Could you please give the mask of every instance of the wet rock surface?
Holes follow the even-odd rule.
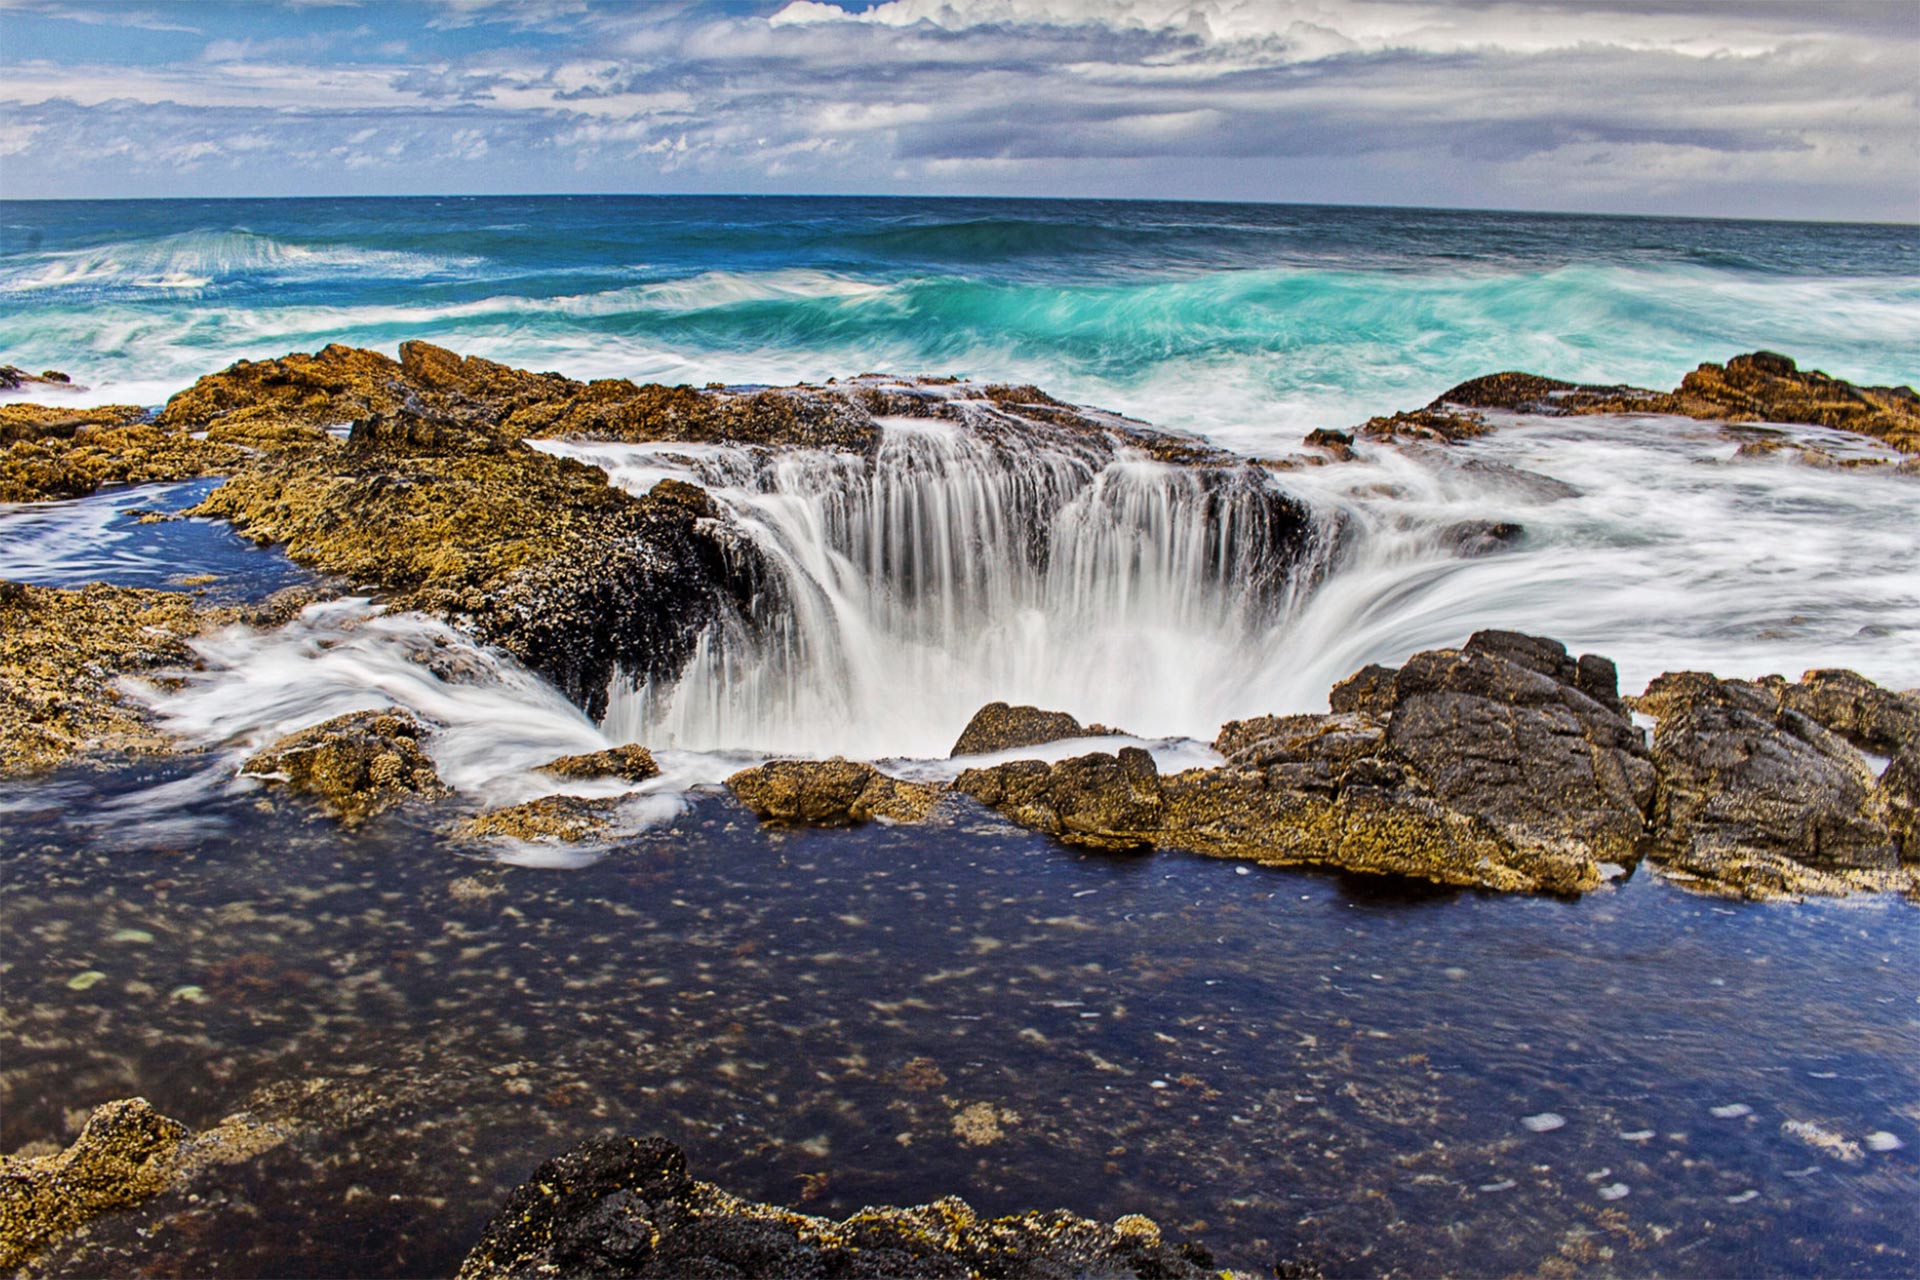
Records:
[[[1166,1242],[1157,1223],[1134,1214],[1107,1225],[1055,1211],[985,1219],[956,1197],[909,1208],[870,1208],[836,1221],[742,1199],[690,1175],[684,1153],[664,1139],[598,1138],[548,1161],[510,1195],[458,1271],[459,1280],[504,1280],[553,1275],[592,1277],[789,1276],[846,1277],[991,1277],[1020,1280],[1060,1277],[1152,1277],[1156,1280],[1196,1280],[1216,1273],[1204,1247]]]
[[[1912,845],[1911,763],[1915,705],[1849,672],[1814,671],[1803,682],[1722,680],[1699,672],[1668,673],[1656,679],[1634,705],[1656,718],[1652,753],[1660,775],[1654,822],[1663,863],[1722,891],[1750,897],[1913,887],[1920,883],[1901,857]],[[1836,728],[1895,753],[1883,779]]]
[[[605,836],[615,830],[620,800],[556,795],[480,814],[460,824],[455,834],[472,839],[500,837],[529,842],[583,843]]]
[[[955,786],[1020,823],[1087,847],[1117,849],[1163,846],[1279,864],[1316,863],[1494,889],[1575,893],[1596,887],[1602,862],[1633,862],[1653,797],[1655,773],[1643,738],[1619,702],[1611,663],[1593,656],[1575,660],[1557,642],[1505,632],[1481,632],[1460,649],[1421,653],[1400,669],[1368,668],[1335,689],[1331,714],[1264,717],[1226,724],[1214,744],[1228,765],[1161,778],[1145,751],[1087,756],[1053,765],[1021,761],[963,774]]]
[[[1795,422],[1869,436],[1902,453],[1920,453],[1920,397],[1908,386],[1857,386],[1815,370],[1805,370],[1775,351],[1753,351],[1720,364],[1706,363],[1686,376],[1672,392],[1568,382],[1521,372],[1503,372],[1469,380],[1441,393],[1425,408],[1372,419],[1355,430],[1364,439],[1416,439],[1452,443],[1493,430],[1483,409],[1551,416],[1629,413],[1633,415],[1673,415],[1719,422]],[[1776,441],[1750,441],[1742,455],[1763,455],[1779,448]]]
[[[993,702],[982,707],[971,719],[949,754],[953,757],[994,752],[1040,745],[1055,741],[1113,732],[1102,725],[1084,726],[1071,715],[1030,706],[1012,706],[1004,702]]]
[[[584,779],[611,777],[631,782],[639,782],[657,776],[661,770],[651,754],[645,747],[634,744],[626,744],[600,751],[560,757],[540,767],[540,772],[563,778]]]
[[[939,786],[903,781],[881,773],[870,765],[837,758],[823,761],[778,760],[737,772],[725,781],[738,800],[765,822],[807,826],[843,826],[880,819],[911,823],[923,821],[931,814],[942,792]]]
[[[191,661],[187,640],[201,630],[205,620],[189,598],[177,593],[96,585],[76,590],[39,587],[0,580],[0,777],[37,771],[82,754],[167,751],[172,744],[135,702],[124,695],[117,682],[121,677],[150,674]]]
[[[427,731],[409,714],[400,710],[352,712],[290,735],[249,757],[242,766],[243,775],[281,784],[296,792],[311,796],[344,825],[353,826],[409,800],[432,800],[450,794],[420,743]]]

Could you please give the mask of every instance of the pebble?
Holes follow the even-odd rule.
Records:
[[[1725,1119],[1741,1118],[1753,1114],[1753,1107],[1743,1103],[1734,1103],[1725,1105],[1710,1107],[1710,1114],[1716,1118]]]
[[[1760,1194],[1757,1189],[1750,1189],[1725,1197],[1727,1203],[1736,1205],[1746,1203],[1757,1198]]]
[[[1656,1136],[1655,1131],[1650,1129],[1622,1132],[1618,1136],[1623,1140],[1633,1142],[1648,1142]]]
[[[1904,1142],[1891,1132],[1881,1130],[1865,1134],[1864,1143],[1868,1149],[1877,1152],[1888,1152],[1900,1150],[1905,1146]]]
[[[209,998],[201,987],[194,985],[178,986],[170,992],[170,999],[181,1000],[196,1004],[208,1002]]]
[[[122,928],[111,935],[110,941],[140,944],[149,944],[155,940],[153,934],[145,930],[133,928]]]
[[[106,978],[106,974],[96,970],[88,970],[75,975],[66,982],[68,989],[76,991],[85,991]]]
[[[1565,1117],[1553,1112],[1544,1112],[1523,1117],[1521,1121],[1522,1126],[1531,1132],[1542,1133],[1553,1131],[1563,1127],[1567,1122]]]
[[[1250,869],[1243,866],[1235,869],[1236,874],[1243,876],[1251,874]]]
[[[1499,1181],[1480,1185],[1477,1189],[1482,1192],[1496,1192],[1508,1190],[1516,1186],[1516,1181],[1509,1179],[1503,1179]]]
[[[1630,1189],[1626,1183],[1615,1182],[1609,1185],[1601,1187],[1598,1193],[1603,1200],[1612,1201],[1626,1197],[1630,1193]]]

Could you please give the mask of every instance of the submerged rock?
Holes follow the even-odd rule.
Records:
[[[826,760],[778,760],[736,772],[725,783],[742,803],[764,821],[806,826],[844,826],[880,819],[911,823],[925,821],[937,804],[943,789],[936,785],[907,782],[884,775],[870,765],[837,758]]]
[[[352,712],[283,738],[244,761],[242,774],[284,784],[297,792],[314,796],[331,815],[352,827],[407,800],[440,798],[450,793],[419,743],[426,731],[404,710]]]
[[[1057,1210],[986,1219],[956,1198],[908,1208],[868,1208],[838,1222],[742,1199],[689,1175],[682,1151],[662,1139],[593,1138],[542,1165],[500,1208],[458,1270],[459,1280],[503,1280],[534,1276],[633,1277],[741,1276],[929,1277],[1148,1277],[1169,1280],[1215,1275],[1211,1256],[1200,1246],[1170,1244],[1153,1221],[1133,1214],[1106,1225]]]
[[[1063,712],[1048,711],[1032,706],[1015,706],[996,701],[983,706],[970,720],[950,752],[950,757],[989,753],[1040,745],[1056,741],[1114,732],[1102,726],[1083,726],[1075,717]]]
[[[595,752],[561,757],[539,767],[539,771],[558,777],[582,779],[614,777],[631,782],[640,782],[658,775],[660,770],[651,753],[644,747],[634,744],[627,744]]]
[[[1804,684],[1724,680],[1696,671],[1659,676],[1635,705],[1657,719],[1652,748],[1660,779],[1654,818],[1662,863],[1725,891],[1755,898],[1788,893],[1843,893],[1855,888],[1910,887],[1914,878],[1901,870],[1902,847],[1911,848],[1912,810],[1905,769],[1889,768],[1890,780],[1877,778],[1860,751],[1805,710],[1859,733],[1869,723],[1878,741],[1900,752],[1911,752],[1914,742],[1903,702],[1852,673],[1812,672]]]
[[[92,585],[76,590],[39,587],[0,580],[0,777],[48,768],[89,752],[158,752],[170,749],[171,742],[118,686],[120,677],[144,675],[192,662],[186,640],[200,631],[206,619],[182,593]]]

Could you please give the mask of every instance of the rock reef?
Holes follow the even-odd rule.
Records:
[[[505,1280],[554,1275],[597,1277],[782,1276],[928,1278],[1152,1277],[1156,1280],[1195,1280],[1219,1274],[1203,1246],[1170,1243],[1153,1221],[1133,1214],[1106,1225],[1056,1210],[985,1219],[955,1197],[909,1208],[868,1208],[838,1222],[742,1199],[690,1175],[682,1151],[662,1139],[608,1138],[592,1139],[543,1164],[502,1206],[458,1271],[459,1280]]]
[[[427,731],[406,711],[391,710],[350,713],[287,736],[244,761],[242,775],[285,785],[293,791],[313,796],[327,812],[351,828],[405,801],[437,799],[450,793],[419,743]]]
[[[1418,653],[1399,669],[1369,665],[1330,690],[1330,713],[1257,717],[1225,724],[1213,744],[1226,764],[1162,775],[1151,753],[1136,747],[1054,761],[1016,760],[963,771],[951,787],[1016,823],[1076,847],[1114,855],[1172,849],[1279,865],[1310,865],[1503,891],[1580,894],[1647,857],[1688,885],[1746,897],[1920,890],[1916,821],[1920,806],[1920,702],[1843,670],[1810,671],[1803,680],[1724,681],[1699,673],[1666,674],[1630,704],[1619,695],[1614,663],[1598,655],[1573,656],[1555,640],[1484,630],[1458,648]],[[929,808],[936,787],[895,782],[865,764],[839,761],[777,761],[728,780],[736,795],[761,818],[790,824],[847,825],[880,812],[869,787],[916,788],[915,806]],[[973,724],[1025,726],[1041,742],[1072,735],[1079,722],[1062,713],[989,704]],[[1653,740],[1630,719],[1634,709],[1657,720]],[[1878,777],[1862,749],[1892,758]]]
[[[911,823],[926,820],[940,798],[941,787],[904,781],[887,776],[869,764],[839,760],[778,760],[737,772],[725,781],[738,800],[765,822],[811,826],[844,826],[880,819]]]
[[[0,777],[29,773],[63,763],[79,754],[165,751],[171,743],[119,686],[119,679],[188,664],[193,657],[186,643],[206,622],[189,597],[179,593],[93,585],[75,591],[0,581]]]
[[[1622,385],[1578,384],[1521,372],[1503,372],[1475,378],[1446,391],[1424,408],[1374,418],[1354,430],[1359,436],[1376,440],[1409,439],[1454,443],[1493,430],[1484,410],[1500,410],[1556,417],[1599,414],[1671,415],[1736,424],[1769,423],[1825,426],[1873,438],[1902,453],[1920,454],[1920,397],[1911,386],[1860,387],[1817,371],[1804,371],[1788,356],[1762,351],[1733,357],[1724,364],[1704,362],[1669,393]],[[1315,433],[1306,443],[1328,448],[1326,433]],[[1746,452],[1766,452],[1764,444]]]

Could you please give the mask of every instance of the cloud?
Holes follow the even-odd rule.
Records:
[[[1776,213],[1920,217],[1920,129],[1912,78],[1920,34],[1887,18],[1888,6],[1738,0],[1705,9],[1650,0],[1351,0],[889,0],[874,4],[797,0],[742,14],[738,5],[437,0],[429,22],[388,8],[280,10],[278,21],[205,45],[198,61],[102,66],[75,39],[71,55],[0,65],[0,107],[13,183],[160,182],[167,162],[257,181],[258,157],[232,140],[263,137],[294,171],[470,189],[533,189],[590,175],[613,190],[687,182],[734,189],[966,191],[968,182],[1033,192],[1354,199],[1733,212],[1760,198]]]

